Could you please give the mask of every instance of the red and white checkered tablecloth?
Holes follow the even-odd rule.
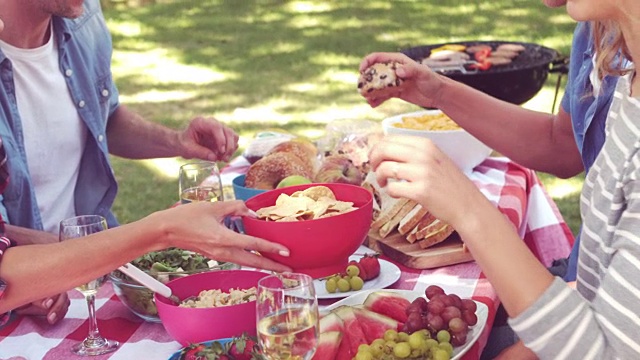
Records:
[[[476,168],[470,177],[488,198],[494,202],[513,223],[533,253],[548,267],[554,259],[567,257],[574,240],[573,236],[561,216],[556,206],[545,191],[535,173],[504,158],[489,158]],[[67,317],[55,326],[49,326],[44,319],[29,317],[16,318],[0,332],[0,359],[56,360],[82,358],[69,352],[70,346],[84,338],[88,331],[86,302],[78,292],[70,290],[71,304]],[[131,313],[120,303],[109,284],[104,285],[97,296],[96,307],[99,329],[104,336],[121,342],[120,348],[112,354],[92,357],[97,360],[132,360],[137,359],[162,360],[167,359],[180,348],[179,344],[171,339],[161,324],[144,322]],[[478,341],[462,359],[478,359],[486,343],[499,303],[495,291],[474,262],[470,262],[431,270],[416,270],[399,265],[402,271],[401,279],[390,288],[424,291],[428,285],[435,284],[442,286],[447,292],[454,292],[463,297],[471,297],[488,305],[489,317],[485,330]],[[238,158],[222,171],[223,183],[230,184],[232,178],[246,171],[248,163]]]

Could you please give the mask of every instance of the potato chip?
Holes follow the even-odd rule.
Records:
[[[284,222],[303,221],[338,215],[357,209],[352,202],[347,202],[336,200],[335,195],[328,187],[322,186],[314,186],[302,191],[296,191],[290,196],[286,194],[281,194],[277,199],[275,205],[262,208],[256,211],[258,218],[268,221]]]

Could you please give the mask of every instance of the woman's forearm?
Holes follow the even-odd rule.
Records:
[[[475,212],[465,214],[454,226],[463,240],[476,261],[495,289],[503,305],[511,317],[517,316],[535,302],[552,283],[553,277],[542,264],[538,261],[515,231],[513,224],[478,191],[477,198],[470,201],[470,207],[474,208]]]
[[[583,171],[583,164],[573,134],[570,116],[562,110],[556,115],[529,110],[493,97],[453,80],[444,77],[436,105],[469,132],[498,152],[525,166],[535,170],[547,172],[564,178],[573,176]]]
[[[156,229],[147,221],[143,220],[89,236],[57,243],[19,246],[10,248],[6,251],[0,263],[0,277],[8,283],[8,289],[0,304],[0,313],[4,312],[41,298],[61,293],[105,274],[147,252],[164,248],[168,245],[157,240],[162,238],[161,230]]]

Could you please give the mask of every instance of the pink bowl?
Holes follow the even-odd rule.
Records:
[[[280,194],[284,193],[289,195],[296,191],[319,185],[326,186],[332,190],[336,196],[337,200],[353,202],[358,209],[344,214],[320,219],[292,222],[271,222],[247,217],[243,218],[244,227],[247,234],[283,244],[290,249],[290,257],[285,257],[275,254],[264,253],[264,256],[293,268],[293,271],[304,273],[317,278],[343,271],[347,265],[349,256],[363,243],[368,233],[372,219],[372,210],[373,198],[371,193],[360,186],[336,183],[328,184],[308,184],[272,190],[255,196],[246,201],[247,207],[255,211],[261,208],[274,205],[277,198]]]
[[[171,301],[154,293],[154,297],[160,319],[168,334],[182,345],[186,346],[190,343],[196,343],[211,340],[239,336],[244,332],[256,336],[256,305],[255,301],[240,304],[214,308],[185,308],[174,305]],[[247,289],[253,287],[257,287],[258,281],[269,274],[264,272],[244,270],[224,270],[191,275],[170,281],[167,285],[178,298],[184,299],[190,296],[196,296],[203,290],[219,289],[226,292],[231,288]]]

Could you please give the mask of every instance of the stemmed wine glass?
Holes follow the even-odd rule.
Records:
[[[73,346],[72,350],[75,354],[84,356],[105,354],[116,350],[120,344],[116,341],[112,340],[108,340],[101,336],[98,329],[95,311],[95,296],[98,290],[105,280],[107,275],[105,275],[75,288],[84,295],[88,305],[89,319],[89,334],[82,342]],[[60,222],[59,239],[62,241],[86,236],[95,233],[106,230],[107,226],[106,219],[98,215],[83,215],[63,220]]]
[[[220,172],[215,162],[203,161],[185,164],[180,167],[179,174],[179,191],[182,204],[201,201],[205,201],[214,202],[223,200],[223,193]]]
[[[308,275],[295,273],[283,273],[262,278],[258,283],[257,296],[257,325],[258,341],[264,355],[268,360],[307,360],[312,358],[317,348],[318,336],[318,305],[312,278]]]

